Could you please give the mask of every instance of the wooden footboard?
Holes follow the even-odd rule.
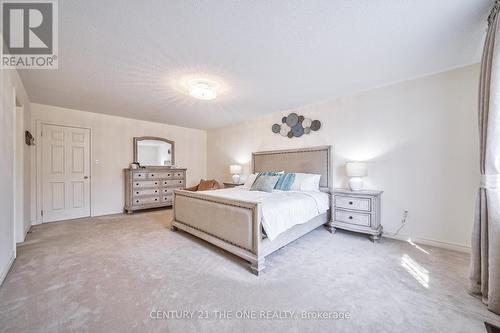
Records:
[[[198,192],[192,192],[180,190],[175,190],[173,198],[173,207],[174,211],[172,225],[172,230],[180,229],[185,231],[209,242],[234,254],[250,262],[253,273],[258,275],[260,271],[264,269],[264,257],[260,251],[261,229],[260,223],[261,219],[261,208],[259,203],[248,202],[214,197]]]

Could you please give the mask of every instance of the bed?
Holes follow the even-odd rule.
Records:
[[[252,154],[252,169],[254,173],[270,171],[278,171],[320,174],[320,193],[293,191],[271,194],[258,191],[247,191],[237,188],[198,192],[191,192],[183,190],[175,190],[173,200],[173,212],[172,231],[182,230],[211,243],[236,255],[249,262],[251,271],[258,276],[265,267],[265,257],[322,225],[332,233],[333,229],[331,218],[331,191],[333,182],[331,164],[331,146],[318,147],[288,150],[257,152]],[[296,210],[281,217],[276,207],[281,207],[281,213],[291,208]],[[314,207],[316,203],[318,210],[314,215],[308,207]],[[298,214],[303,219],[298,225],[297,223]]]

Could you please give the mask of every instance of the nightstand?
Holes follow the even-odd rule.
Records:
[[[222,183],[224,184],[224,188],[232,188],[234,187],[243,185],[243,183],[237,183],[227,182]]]
[[[381,213],[381,195],[384,191],[368,190],[353,191],[346,189],[334,189],[332,197],[333,217],[332,227],[333,225],[333,232],[337,228],[368,234],[372,241],[380,240],[383,228],[380,221]]]

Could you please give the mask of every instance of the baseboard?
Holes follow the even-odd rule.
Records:
[[[24,243],[26,239],[27,234],[31,228],[31,225],[27,225],[27,226],[23,232],[23,236],[22,240],[18,241],[16,241],[16,245],[17,243],[18,245]]]
[[[27,233],[28,233],[32,226],[30,222],[29,226],[28,224],[24,231],[24,238],[26,238]]]
[[[15,255],[13,251],[11,255],[11,256],[7,265],[5,268],[1,273],[0,278],[0,286],[2,285],[6,277],[10,270],[15,259]]]
[[[23,241],[22,241],[23,243],[26,239],[27,235],[30,230],[32,226],[30,223],[29,226],[28,224],[24,231]]]
[[[415,237],[410,236],[406,235],[398,235],[382,234],[383,237],[405,241],[411,240],[414,243],[423,245],[432,246],[440,248],[452,250],[465,253],[470,253],[471,249],[470,246],[459,244],[453,243],[434,240]]]

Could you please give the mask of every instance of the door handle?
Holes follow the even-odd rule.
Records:
[[[86,179],[90,178],[87,176],[82,177],[85,179]]]

